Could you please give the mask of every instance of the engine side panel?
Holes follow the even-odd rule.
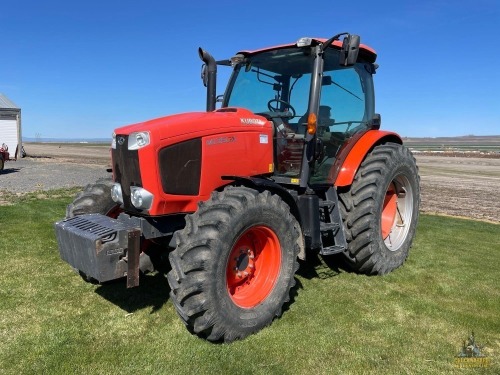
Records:
[[[123,173],[124,169],[132,168],[140,173],[140,186],[154,195],[153,203],[151,209],[137,212],[128,202],[124,203],[126,210],[134,214],[156,216],[177,213],[192,212],[196,210],[198,202],[207,200],[212,192],[231,181],[221,179],[225,176],[242,176],[246,177],[270,174],[273,172],[273,128],[270,122],[246,110],[235,109],[230,112],[218,113],[206,113],[193,123],[190,118],[183,126],[184,131],[178,131],[181,126],[178,119],[169,125],[168,118],[161,119],[161,127],[149,122],[150,128],[146,123],[119,129],[115,133],[125,136],[127,132],[148,130],[151,134],[151,144],[137,151],[138,164],[130,163],[126,160],[115,160],[116,152],[113,158],[114,169]],[[122,185],[122,190],[126,193],[131,189]],[[168,129],[171,124],[174,129]],[[205,123],[198,123],[201,119]]]

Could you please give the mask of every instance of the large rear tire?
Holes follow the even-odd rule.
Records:
[[[385,274],[402,265],[407,258],[415,233],[419,213],[420,193],[418,170],[414,157],[407,148],[399,144],[388,143],[375,147],[367,156],[356,173],[354,180],[348,191],[340,192],[339,197],[341,211],[343,218],[346,237],[348,243],[347,260],[352,269],[361,273],[370,274]]]
[[[177,247],[169,256],[172,268],[168,275],[172,301],[179,315],[190,331],[209,340],[230,342],[247,336],[260,330],[282,314],[282,307],[289,299],[290,290],[295,284],[294,274],[298,268],[297,258],[300,241],[299,225],[287,206],[280,197],[267,191],[261,192],[243,187],[228,187],[221,192],[214,192],[209,200],[199,205],[198,211],[186,217],[186,227],[176,234]]]

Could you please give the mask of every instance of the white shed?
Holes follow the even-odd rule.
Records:
[[[18,107],[9,99],[4,95],[0,93],[0,146],[5,143],[8,147],[8,150],[12,158],[21,158],[22,143],[21,122],[21,109]]]

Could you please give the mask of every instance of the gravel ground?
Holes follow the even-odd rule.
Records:
[[[15,161],[6,162],[4,171],[0,173],[0,204],[2,204],[2,196],[4,192],[18,194],[62,188],[81,187],[94,182],[100,178],[112,176],[106,169],[110,168],[110,147],[106,144],[35,143],[25,143],[24,147],[28,157]]]
[[[80,164],[50,159],[28,158],[16,161],[10,161],[6,163],[4,171],[0,172],[0,198],[3,191],[14,193],[24,193],[45,190],[83,186],[93,182],[102,177],[110,177],[112,174],[105,170],[109,167],[105,164]]]

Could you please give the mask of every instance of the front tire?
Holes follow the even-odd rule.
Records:
[[[408,256],[415,232],[419,213],[420,193],[418,170],[414,157],[407,148],[399,144],[389,143],[375,147],[367,156],[356,173],[354,180],[349,190],[339,193],[339,200],[348,244],[347,255],[348,263],[353,270],[367,274],[385,274],[402,265]]]
[[[295,284],[294,274],[298,268],[297,258],[300,241],[299,225],[287,206],[280,197],[267,191],[260,193],[255,190],[243,187],[228,187],[221,192],[214,192],[208,201],[200,204],[198,211],[186,217],[186,227],[176,235],[177,247],[169,256],[172,268],[168,275],[172,301],[179,315],[190,331],[209,340],[230,342],[247,336],[270,324],[274,318],[281,315],[283,306],[289,299],[290,290]]]
[[[70,218],[76,216],[86,214],[97,213],[114,218],[118,216],[121,211],[119,204],[113,201],[111,197],[111,189],[113,185],[113,181],[111,179],[103,178],[97,181],[96,183],[87,185],[83,191],[77,194],[72,203],[67,206],[66,213],[66,218]]]

